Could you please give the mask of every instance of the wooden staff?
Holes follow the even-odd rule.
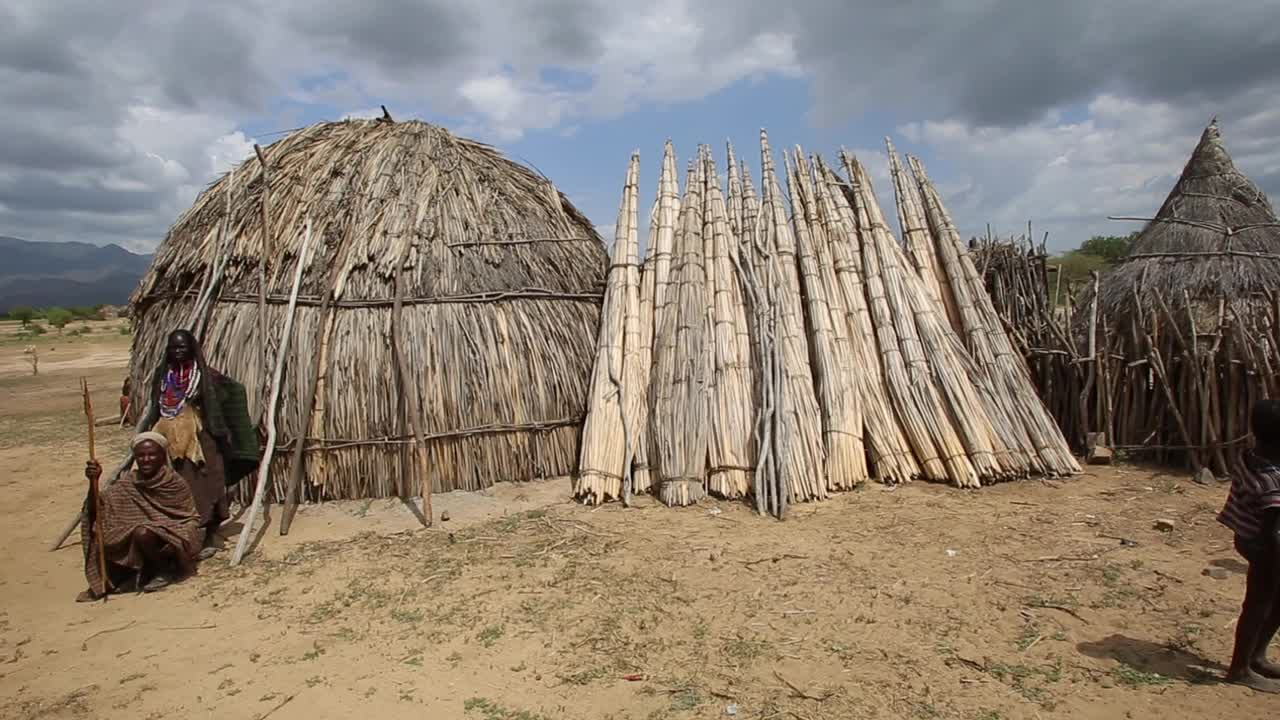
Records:
[[[90,506],[93,512],[89,527],[91,539],[97,545],[99,570],[106,590],[112,589],[106,565],[104,542],[101,530],[100,519],[102,515],[99,491],[99,479],[96,475],[90,482]],[[82,377],[81,382],[84,411],[87,420],[89,455],[91,461],[96,462],[95,431],[94,415],[91,396],[86,379]],[[103,600],[108,595],[104,591]]]
[[[307,218],[304,238],[297,261],[290,300],[286,315],[266,408],[267,438],[265,451],[259,465],[255,493],[230,562],[233,567],[239,564],[247,549],[254,530],[254,524],[264,502],[272,458],[276,447],[276,412],[281,386],[282,376],[291,341],[298,294],[306,266],[309,260],[312,241],[312,230],[311,219]],[[304,441],[305,436],[298,440]]]

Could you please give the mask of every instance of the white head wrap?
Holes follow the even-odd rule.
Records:
[[[167,452],[169,445],[168,439],[160,433],[152,431],[148,431],[137,434],[133,437],[130,443],[131,450],[136,449],[139,444],[149,441],[155,443]]]

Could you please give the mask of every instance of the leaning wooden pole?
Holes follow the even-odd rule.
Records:
[[[317,391],[321,375],[324,353],[317,352],[313,359],[311,380],[299,406],[298,419],[298,433],[289,468],[290,473],[286,484],[284,502],[280,525],[280,535],[287,535],[299,504],[301,483],[304,474],[306,441],[314,410]],[[317,338],[323,345],[329,325],[328,315],[331,311],[332,291],[328,291],[323,298],[317,320]]]
[[[265,500],[271,463],[276,444],[277,430],[275,418],[284,368],[291,339],[298,296],[304,271],[308,262],[312,240],[311,221],[308,217],[302,246],[297,265],[272,381],[266,415],[267,435],[265,451],[259,465],[255,494],[230,562],[233,567],[239,564],[252,538],[255,522]]]
[[[259,145],[255,144],[254,149],[262,168],[262,191],[260,207],[261,211],[262,235],[261,255],[258,259],[258,337],[262,345],[260,367],[265,370],[268,351],[266,305],[267,286],[266,265],[274,250],[270,229],[269,190],[270,186],[270,177],[269,166],[264,152]],[[259,412],[262,408],[262,401],[260,397],[259,402]]]
[[[821,411],[815,390],[804,318],[804,305],[801,295],[795,238],[783,207],[783,194],[775,170],[766,131],[760,133],[762,177],[762,224],[771,258],[771,282],[776,288],[775,321],[782,354],[781,369],[783,380],[778,397],[781,424],[776,451],[787,495],[780,497],[779,517],[785,517],[786,507],[793,502],[825,498],[828,494],[825,473],[826,456],[822,438]]]
[[[405,294],[404,279],[404,267],[408,260],[412,245],[407,243],[397,261],[394,285],[395,297],[393,303],[391,322],[391,339],[393,354],[402,393],[406,401],[405,409],[414,438],[414,449],[422,508],[422,521],[425,527],[430,527],[434,521],[432,503],[432,481],[430,475],[430,466],[424,430],[420,396],[411,375],[409,366],[404,353],[404,345],[408,340],[404,337],[403,300]]]

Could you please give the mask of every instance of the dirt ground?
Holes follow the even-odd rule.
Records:
[[[40,376],[22,362],[23,343],[0,338],[0,551],[0,718],[192,718],[300,720],[350,716],[487,720],[745,718],[960,718],[971,720],[1030,718],[1276,718],[1280,700],[1215,681],[1229,652],[1244,570],[1214,518],[1227,487],[1200,487],[1187,479],[1120,465],[1063,483],[1024,482],[969,493],[922,483],[891,490],[876,486],[794,509],[785,523],[757,517],[741,504],[716,502],[673,511],[642,499],[639,508],[586,508],[569,502],[567,479],[436,498],[452,518],[424,531],[399,501],[306,506],[283,539],[272,521],[255,552],[233,570],[224,552],[202,566],[199,576],[159,594],[121,596],[95,605],[72,602],[84,585],[78,543],[50,553],[49,544],[83,498],[85,439],[77,382],[87,376],[102,417],[114,412],[129,340],[107,327],[76,338],[42,337]],[[101,454],[115,459],[124,448],[125,430],[99,427]],[[1154,529],[1156,519],[1172,520],[1170,533]],[[241,527],[234,519],[224,532],[233,539]]]

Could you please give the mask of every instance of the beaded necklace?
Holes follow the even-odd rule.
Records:
[[[197,394],[200,380],[200,371],[197,363],[193,361],[176,368],[169,368],[162,379],[160,403],[160,412],[162,417],[169,418],[176,417],[182,410],[190,398]]]

